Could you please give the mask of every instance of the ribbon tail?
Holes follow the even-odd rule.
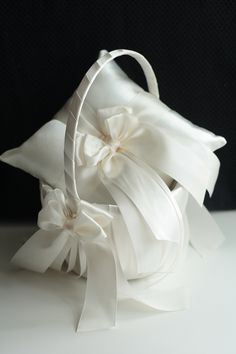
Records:
[[[181,216],[178,206],[173,197],[170,190],[154,170],[141,162],[132,160],[131,158],[120,154],[118,158],[122,168],[119,174],[109,179],[109,175],[104,174],[102,178],[103,182],[109,190],[114,186],[118,189],[134,204],[153,233],[156,239],[169,241],[178,243],[181,238],[180,224],[182,223]],[[119,207],[123,208],[123,203]]]
[[[120,301],[128,300],[132,300],[137,302],[154,310],[161,311],[179,311],[188,308],[189,304],[189,296],[188,289],[182,285],[182,273],[179,272],[170,274],[163,288],[163,279],[160,283],[158,279],[148,280],[144,279],[132,281],[127,280],[121,265],[120,259],[117,253],[117,249],[115,248],[117,279],[117,287]],[[115,234],[117,237],[117,227],[114,231],[114,222],[113,220],[112,229],[112,233],[111,233],[113,242],[115,242]]]
[[[11,261],[13,264],[25,269],[31,270],[37,272],[44,273],[53,263],[57,258],[64,248],[68,240],[68,236],[67,233],[60,230],[46,231],[40,229],[19,249],[13,257]]]
[[[203,257],[207,256],[210,252],[214,250],[220,246],[224,240],[224,236],[216,223],[213,218],[205,207],[200,207],[190,195],[186,211],[189,225],[190,233],[190,241],[192,245]]]
[[[120,295],[120,300],[125,300],[130,299],[148,307],[154,310],[163,311],[179,311],[185,309],[189,307],[189,293],[187,288],[181,284],[178,278],[171,281],[170,278],[172,276],[176,277],[175,273],[169,276],[168,281],[168,287],[163,288],[161,283],[160,285],[158,281],[158,286],[154,281],[154,285],[150,286],[148,283],[142,282],[141,286],[134,286],[133,282],[127,281],[118,258],[117,259],[117,281],[118,291]],[[139,283],[139,279],[137,282]]]
[[[158,266],[158,252],[155,246],[156,241],[169,241],[178,244],[183,239],[182,217],[177,204],[171,194],[169,189],[162,180],[151,168],[140,166],[129,158],[120,154],[117,161],[123,167],[117,176],[110,178],[105,173],[103,168],[104,174],[100,176],[102,181],[113,197],[119,208],[126,224],[139,262],[140,270],[150,272],[150,266],[152,263],[156,268],[151,270],[155,271]],[[153,263],[149,259],[157,259]]]
[[[104,241],[84,242],[84,247],[87,263],[87,283],[84,303],[81,315],[78,324],[77,331],[87,331],[110,328],[115,326],[116,322],[117,298],[117,289],[116,268],[115,259],[111,248],[108,242],[103,240]]]
[[[134,137],[129,140],[128,148],[130,152],[140,160],[143,160],[155,170],[163,173],[171,177],[182,185],[197,201],[201,206],[207,189],[211,195],[213,191],[218,174],[220,164],[218,159],[212,151],[203,145],[195,141],[188,139],[180,139],[177,134],[177,138],[168,131],[164,129],[158,128],[154,125],[143,122],[143,126],[147,128],[142,132],[142,144],[138,144],[138,137]],[[156,149],[152,149],[154,145]]]

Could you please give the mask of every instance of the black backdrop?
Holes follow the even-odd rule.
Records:
[[[202,1],[109,1],[21,1],[0,2],[1,18],[0,27],[1,43],[1,83],[1,119],[0,152],[19,145],[42,125],[51,118],[73,92],[89,67],[95,60],[100,49],[109,49],[126,48],[139,51],[145,55],[152,64],[157,75],[162,99],[165,103],[190,120],[226,137],[229,144],[218,153],[222,163],[220,175],[212,200],[206,199],[207,206],[211,209],[228,209],[236,207],[236,142],[235,103],[235,21],[236,7],[233,1],[206,0]],[[35,220],[40,206],[37,180],[19,170],[0,163],[1,182],[0,186],[1,200],[1,220]],[[142,84],[142,77],[133,62],[121,59],[121,63],[130,76]]]

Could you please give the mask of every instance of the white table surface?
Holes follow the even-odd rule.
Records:
[[[20,245],[35,229],[31,226],[8,225],[0,227],[0,354],[72,354],[76,353],[87,354],[93,353],[100,354],[124,354],[128,353],[143,354],[232,354],[236,354],[236,224],[236,211],[213,213],[226,236],[226,240],[222,247],[205,260],[200,257],[190,248],[186,265],[187,282],[191,290],[191,306],[189,310],[179,312],[159,313],[144,310],[128,303],[119,311],[119,326],[115,329],[96,332],[75,333],[75,315],[79,309],[79,294],[84,286],[83,281],[79,283],[71,276],[51,272],[41,275],[21,270],[16,271],[10,267],[9,260]]]

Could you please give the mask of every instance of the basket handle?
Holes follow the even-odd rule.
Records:
[[[148,87],[150,93],[159,98],[158,84],[153,69],[145,57],[139,53],[134,51],[122,49],[118,49],[107,53],[96,61],[88,70],[74,94],[68,109],[68,117],[65,136],[64,155],[64,162],[65,182],[67,193],[69,206],[72,211],[76,212],[80,202],[80,198],[77,189],[75,171],[75,158],[76,136],[78,124],[83,105],[89,90],[97,76],[105,66],[107,64],[114,59],[121,56],[126,55],[133,57],[138,62],[142,68],[146,78]]]

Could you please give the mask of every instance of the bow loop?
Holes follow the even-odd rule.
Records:
[[[77,133],[77,162],[79,166],[97,166],[100,162],[105,161],[113,162],[112,159],[116,154],[128,149],[129,141],[131,139],[135,136],[139,136],[143,134],[143,129],[139,125],[138,119],[132,115],[132,109],[128,107],[114,107],[97,110],[97,116],[100,128],[100,137],[91,134]]]
[[[95,136],[88,134],[81,134],[77,133],[77,164],[80,166],[95,166],[109,154],[110,150],[108,146],[99,138]]]
[[[49,190],[43,202],[43,207],[39,214],[38,220],[38,224],[40,228],[46,231],[55,230],[66,230],[69,235],[74,237],[78,241],[89,242],[101,237],[106,238],[106,234],[103,230],[104,227],[108,226],[112,219],[112,216],[107,212],[85,201],[81,201],[80,208],[76,213],[72,213],[70,209],[68,208],[66,199],[62,191],[58,189],[53,190]]]
[[[105,135],[107,142],[111,145],[116,142],[120,142],[120,145],[124,145],[125,141],[129,139],[135,131],[139,129],[139,123],[137,118],[132,114],[133,112],[131,108],[121,107],[114,107],[112,111],[110,108],[101,110],[99,112],[101,119],[103,118],[105,125]],[[109,112],[114,114],[108,116]],[[104,117],[101,116],[104,115]]]

